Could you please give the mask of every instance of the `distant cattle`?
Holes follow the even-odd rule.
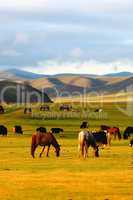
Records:
[[[97,144],[102,145],[107,145],[108,141],[107,140],[107,136],[106,132],[102,131],[97,132],[96,131],[92,132],[92,133],[95,139]]]
[[[61,110],[59,111],[70,111],[72,108],[72,106],[66,104],[62,104],[64,105],[61,105],[59,109]]]
[[[13,132],[16,134],[23,134],[23,131],[21,126],[17,125],[15,127],[14,125]]]
[[[5,111],[2,105],[0,105],[0,114],[4,114]]]
[[[80,124],[80,129],[88,128],[89,127],[88,122],[84,121],[85,122],[82,122],[81,126]]]
[[[51,132],[54,134],[61,134],[59,135],[63,137],[64,135],[64,130],[61,128],[51,128]]]
[[[50,107],[47,105],[43,105],[40,107],[40,111],[50,111]]]
[[[103,109],[99,108],[100,109],[95,109],[94,112],[99,113],[103,111]]]
[[[133,127],[127,127],[124,132],[123,137],[124,139],[128,139],[131,135],[132,133],[133,135]]]
[[[1,125],[0,126],[0,135],[7,136],[8,132],[7,128],[5,126]]]
[[[25,108],[24,110],[24,114],[31,114],[32,113],[32,109],[30,108]]]

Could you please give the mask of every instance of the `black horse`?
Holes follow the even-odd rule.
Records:
[[[89,127],[88,122],[84,121],[85,122],[82,122],[81,126],[80,124],[80,129],[88,128]]]
[[[107,136],[106,132],[102,131],[98,131],[100,132],[92,132],[93,135],[97,144],[102,145],[107,145],[108,141],[107,140]]]
[[[0,126],[0,135],[7,136],[8,132],[7,128],[5,126],[1,125]]]
[[[15,127],[14,125],[13,132],[16,134],[23,134],[23,131],[21,126],[17,125]]]
[[[127,127],[124,132],[123,137],[123,139],[128,139],[131,135],[132,133],[133,135],[133,127]]]

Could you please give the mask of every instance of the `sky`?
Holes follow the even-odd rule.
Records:
[[[0,0],[0,69],[2,70],[12,68],[17,68],[39,73],[49,74],[66,73],[101,74],[123,71],[129,71],[133,72],[133,0],[60,0],[25,0],[21,1],[15,0]]]

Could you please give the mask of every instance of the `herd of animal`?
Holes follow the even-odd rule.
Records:
[[[87,122],[83,122],[80,127],[82,129],[84,129],[79,133],[78,138],[79,146],[78,144],[79,151],[79,155],[83,156],[85,159],[88,155],[88,149],[90,146],[94,149],[94,153],[95,157],[99,157],[99,146],[103,146],[111,145],[111,141],[114,137],[115,140],[118,136],[118,139],[121,140],[122,138],[119,128],[115,127],[111,127],[103,125],[101,125],[100,129],[98,132],[94,131],[90,132],[89,130],[88,132],[88,124]],[[60,132],[60,128],[53,128],[52,127],[51,132],[47,133],[46,129],[42,127],[38,128],[36,133],[32,135],[31,154],[34,159],[35,155],[35,151],[36,149],[39,145],[43,147],[42,152],[41,150],[40,157],[41,157],[44,151],[46,146],[48,146],[46,156],[49,156],[49,150],[51,145],[55,148],[56,156],[58,157],[60,154],[60,146],[57,141],[53,133],[58,133]],[[128,139],[133,133],[133,127],[128,127],[124,132],[124,139]],[[131,139],[130,144],[132,147],[133,143],[133,139]]]
[[[122,136],[119,128],[117,127],[110,127],[105,125],[101,125],[99,131],[89,131],[88,129],[89,127],[88,122],[82,122],[81,126],[80,124],[80,129],[82,129],[79,133],[78,137],[78,141],[79,145],[78,146],[80,155],[84,157],[85,159],[88,155],[88,149],[90,146],[94,149],[94,153],[96,157],[99,157],[99,148],[100,146],[104,147],[108,145],[109,147],[111,144],[112,139],[116,139],[117,137],[120,141],[122,138]],[[36,130],[36,133],[32,135],[31,152],[32,157],[34,158],[36,148],[39,146],[43,147],[41,154],[40,152],[40,157],[41,157],[44,151],[46,146],[48,147],[47,150],[47,154],[45,155],[49,156],[49,152],[51,144],[55,149],[56,155],[57,156],[61,155],[60,154],[60,146],[57,141],[54,135],[60,133],[60,136],[64,136],[64,130],[61,128],[51,128],[50,132],[47,132],[46,128],[42,127],[41,127]],[[133,138],[131,137],[133,133],[133,127],[127,127],[124,132],[123,137],[123,139],[130,139],[130,145],[132,148],[133,144]],[[4,125],[0,125],[0,135],[5,136],[9,135],[8,134],[8,129]],[[13,127],[13,132],[16,134],[23,134],[23,130],[21,126],[17,125]]]

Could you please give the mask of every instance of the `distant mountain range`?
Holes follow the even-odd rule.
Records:
[[[101,77],[100,75],[90,74],[70,74],[72,73],[62,74],[50,75],[38,74],[22,70],[16,69],[8,69],[10,70],[0,71],[0,79],[8,79],[13,80],[11,79],[26,80],[31,80],[41,78],[48,77],[46,78],[50,77],[54,77],[71,76],[76,76],[89,77],[93,78],[97,77]],[[104,77],[102,76],[106,77],[128,77],[133,76],[133,73],[129,72],[128,72],[124,71],[126,72],[122,72],[107,74],[101,76]]]
[[[39,78],[45,77],[45,75],[42,75],[26,71],[17,69],[8,69],[10,70],[1,71],[0,74],[0,79],[4,79],[13,80],[11,79],[20,80],[31,80]]]
[[[23,84],[27,81],[30,86],[37,89],[39,91],[43,89],[48,96],[53,97],[60,95],[65,96],[70,95],[74,95],[83,94],[85,90],[86,94],[87,93],[94,91],[95,92],[113,93],[126,90],[128,86],[133,86],[133,73],[129,72],[122,72],[103,75],[102,76],[89,74],[61,74],[51,75],[37,74],[16,69],[9,69],[11,70],[1,71],[0,74],[0,81],[4,80],[11,83],[11,82],[15,82]],[[2,82],[0,82],[1,86]]]

